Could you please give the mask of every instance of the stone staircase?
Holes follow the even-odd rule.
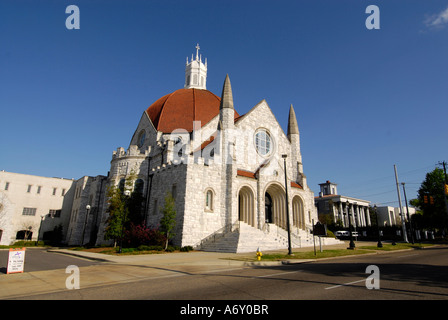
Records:
[[[273,224],[266,225],[262,230],[253,227],[243,222],[238,222],[234,227],[232,232],[218,232],[203,240],[197,248],[199,250],[217,252],[228,252],[237,253],[250,252],[275,250],[288,248],[288,238],[287,231]],[[313,236],[300,229],[298,235],[296,231],[291,233],[291,247],[294,248],[313,246]]]

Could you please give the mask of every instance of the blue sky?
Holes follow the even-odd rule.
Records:
[[[222,1],[136,1],[76,1],[19,1],[1,0],[0,8],[0,170],[46,176],[78,178],[84,175],[107,174],[112,153],[117,147],[127,147],[143,111],[158,98],[183,86],[185,61],[195,51],[194,46],[199,42],[202,55],[208,59],[207,88],[219,96],[226,73],[230,76],[236,110],[242,115],[265,98],[282,127],[286,130],[289,105],[293,104],[298,119],[304,168],[310,186],[317,196],[319,183],[329,180],[338,184],[339,193],[368,200],[378,204],[398,205],[393,166],[397,164],[399,180],[405,182],[408,199],[414,198],[426,172],[433,170],[439,161],[448,160],[446,123],[448,112],[448,1],[401,0],[299,1],[228,0]],[[80,30],[68,30],[65,25],[67,6],[73,4],[80,8]],[[372,4],[380,8],[380,30],[368,30],[365,25],[367,6]]]

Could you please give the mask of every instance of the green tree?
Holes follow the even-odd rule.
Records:
[[[118,240],[122,240],[124,234],[130,229],[132,225],[139,225],[143,223],[144,219],[143,210],[145,199],[142,192],[142,188],[136,187],[136,182],[138,177],[133,168],[126,178],[119,182],[118,186],[110,186],[107,191],[108,199],[108,207],[107,211],[109,215],[105,232],[105,240],[114,239],[114,246],[116,246]]]
[[[107,191],[108,201],[108,207],[106,212],[109,214],[107,221],[107,225],[105,229],[105,240],[114,239],[114,247],[116,247],[117,241],[122,238],[124,232],[124,228],[125,224],[128,220],[129,212],[127,205],[126,197],[122,191],[118,187],[114,186],[110,186]]]
[[[447,225],[447,216],[444,195],[444,183],[445,179],[443,169],[437,168],[426,174],[425,180],[422,183],[418,192],[418,199],[414,199],[409,202],[415,206],[416,204],[421,210],[423,216],[418,219],[420,223],[424,224],[424,227],[438,229],[444,229]]]
[[[176,216],[175,201],[170,192],[169,191],[165,197],[165,202],[163,207],[161,207],[161,211],[163,215],[160,222],[160,229],[166,237],[165,251],[167,249],[169,240],[175,236],[174,229],[176,223],[176,219],[175,221]]]

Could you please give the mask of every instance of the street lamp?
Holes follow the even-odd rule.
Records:
[[[88,218],[91,207],[90,205],[86,205],[86,216],[83,229],[81,241],[81,246],[85,245],[84,244],[84,241],[85,231],[88,220]]]
[[[286,213],[287,223],[288,243],[288,255],[292,255],[291,244],[290,224],[289,213],[289,208],[288,189],[287,176],[286,165],[286,161],[287,155],[283,153],[282,157],[284,160],[284,170],[285,180],[286,200]]]
[[[349,222],[349,231],[350,239],[349,248],[346,249],[351,249],[351,250],[355,249],[355,244],[353,240],[352,231],[352,227],[350,214],[349,207],[349,202],[347,199],[346,204],[347,210],[347,214]]]
[[[374,210],[376,218],[377,225],[378,237],[378,241],[377,246],[378,248],[382,248],[383,246],[381,240],[381,236],[379,226],[379,221],[377,211],[377,207],[375,203],[374,208]]]

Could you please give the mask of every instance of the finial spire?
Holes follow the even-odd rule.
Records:
[[[198,42],[195,48],[196,48],[196,59],[197,61],[199,57],[198,53],[200,48]]]
[[[290,106],[288,122],[287,135],[289,138],[291,134],[299,134],[299,131],[296,117],[294,109],[292,103]]]
[[[233,97],[230,80],[228,75],[227,73],[224,83],[221,97],[220,110],[226,108],[234,109]]]
[[[184,88],[188,89],[193,88],[202,89],[206,90],[207,67],[207,63],[202,63],[202,55],[203,54],[199,55],[199,50],[200,48],[198,43],[195,47],[196,49],[196,57],[194,60],[194,54],[192,54],[190,63],[187,57],[187,61],[185,69],[185,83]]]

